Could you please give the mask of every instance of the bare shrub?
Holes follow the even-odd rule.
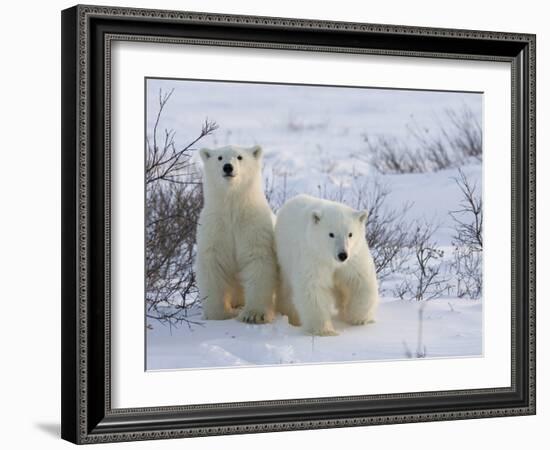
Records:
[[[382,174],[388,174],[393,173],[397,174],[412,173],[421,173],[429,170],[426,164],[426,160],[412,151],[397,139],[381,136],[374,138],[364,134],[364,139],[366,146],[366,152],[368,156],[365,160]]]
[[[146,198],[145,248],[146,302],[146,317],[171,325],[184,322],[189,325],[198,322],[191,309],[200,307],[193,266],[195,258],[196,227],[203,200],[201,179],[192,159],[193,145],[217,129],[216,122],[205,120],[197,137],[183,147],[177,147],[174,130],[164,130],[162,135],[159,130],[163,111],[174,90],[166,94],[159,92],[159,107],[152,130],[148,133],[145,172]]]
[[[381,173],[386,174],[421,173],[443,170],[460,166],[472,158],[476,161],[482,161],[482,132],[481,125],[473,112],[464,106],[460,111],[445,109],[446,125],[441,125],[434,131],[426,128],[414,122],[408,126],[409,137],[406,141],[380,136],[376,137],[364,136],[366,148],[364,153],[357,155],[358,158],[366,161]]]
[[[332,174],[337,169],[339,164],[338,160],[336,160],[330,155],[324,157],[324,151],[323,147],[318,143],[316,146],[319,153],[320,169],[321,173],[328,175]]]
[[[191,164],[193,146],[204,137],[209,135],[217,129],[218,125],[213,121],[206,119],[202,125],[201,131],[195,139],[181,148],[177,148],[175,141],[175,131],[165,129],[161,138],[158,130],[162,114],[165,107],[173,92],[173,90],[166,94],[159,92],[159,107],[151,135],[148,134],[146,142],[147,146],[145,174],[145,179],[146,185],[159,181],[189,184],[190,181],[181,179],[182,174],[185,176],[187,170]]]
[[[285,170],[279,170],[275,167],[272,167],[270,174],[266,174],[264,184],[264,193],[269,204],[273,212],[276,213],[289,198],[296,194],[288,187],[288,179],[291,174]],[[265,166],[262,170],[265,171]]]
[[[451,211],[450,214],[456,226],[455,231],[454,240],[461,245],[467,246],[476,251],[482,251],[483,245],[483,221],[482,198],[478,192],[478,188],[476,183],[469,180],[461,169],[458,170],[459,176],[453,178],[462,193],[462,197],[458,210]]]
[[[366,239],[371,250],[380,283],[401,270],[408,257],[410,225],[404,218],[413,204],[407,203],[403,204],[401,208],[397,209],[389,208],[386,203],[390,192],[389,188],[376,180],[354,185],[351,192],[351,205],[358,210],[366,210],[368,214],[366,229]]]
[[[341,181],[335,185],[325,183],[317,185],[317,196],[321,198],[342,203],[347,203],[348,198],[349,194],[349,188],[345,185],[343,181]]]
[[[482,158],[482,129],[481,124],[470,109],[464,107],[461,111],[449,110],[445,111],[451,124],[451,129],[448,133],[450,143],[457,151],[462,153],[465,157],[473,157],[481,162]]]
[[[193,266],[195,258],[195,235],[198,216],[202,207],[202,188],[200,184],[170,184],[164,187],[159,183],[153,183],[147,190],[145,262],[146,288],[146,317],[173,324],[180,322],[196,323],[195,317],[189,315],[191,306],[199,306],[199,303],[195,304],[198,294]]]
[[[433,225],[429,224],[417,224],[410,240],[410,247],[412,252],[411,265],[407,268],[405,280],[394,290],[395,295],[401,298],[407,298],[411,300],[421,301],[430,300],[441,296],[449,287],[449,277],[445,274],[444,257],[444,251],[439,248],[433,237],[438,228]]]
[[[413,139],[413,145],[417,148],[416,157],[424,163],[417,165],[426,169],[417,171],[419,172],[437,171],[459,166],[464,163],[464,157],[461,151],[456,151],[457,149],[450,143],[454,137],[449,137],[449,131],[445,128],[441,126],[437,133],[433,133],[428,129],[421,127],[418,123],[414,122],[408,127],[409,132]]]
[[[462,198],[458,210],[449,212],[455,224],[455,232],[452,243],[454,250],[453,268],[457,277],[456,291],[458,297],[468,297],[474,299],[481,297],[482,288],[483,217],[482,200],[476,184],[468,179],[461,169],[458,176],[454,179],[462,194]]]
[[[392,291],[394,296],[402,300],[406,299],[410,288],[410,284],[405,281],[400,282],[400,283],[393,287]]]
[[[327,128],[328,124],[328,119],[316,122],[309,122],[302,120],[298,118],[293,114],[288,116],[288,121],[286,125],[287,130],[291,132],[297,133],[301,133],[305,131],[310,131],[323,130]]]
[[[457,297],[461,298],[465,297],[473,299],[477,299],[481,297],[482,291],[482,253],[468,248],[458,247],[455,246],[454,255],[453,268],[457,277],[456,286],[456,293]]]

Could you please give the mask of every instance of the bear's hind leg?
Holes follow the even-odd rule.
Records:
[[[230,301],[230,306],[235,309],[241,309],[244,305],[244,291],[239,281],[235,279],[232,283],[232,287],[230,291],[231,296]]]
[[[203,318],[206,320],[223,320],[235,317],[236,312],[231,305],[231,296],[230,287],[222,273],[216,270],[217,265],[214,261],[208,264],[208,260],[199,259],[197,269],[197,283],[203,311]]]
[[[291,290],[287,280],[281,274],[279,282],[277,286],[276,295],[276,310],[283,315],[287,316],[290,324],[294,326],[300,326],[301,324],[300,318],[298,313],[291,299]]]

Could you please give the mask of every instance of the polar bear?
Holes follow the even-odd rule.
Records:
[[[262,148],[258,146],[247,148],[233,146],[214,149],[203,148],[199,152],[203,165],[203,183],[204,203],[197,226],[197,245],[196,274],[199,293],[203,306],[204,319],[217,320],[226,319],[238,316],[239,320],[250,323],[262,323],[271,321],[274,314],[274,294],[277,278],[277,266],[274,248],[273,214],[264,195],[261,176]]]
[[[346,205],[305,195],[299,195],[285,203],[278,213],[275,228],[276,252],[280,270],[280,281],[277,294],[277,310],[287,316],[292,325],[301,325],[308,334],[324,336],[337,335],[331,320],[332,312],[336,309],[342,319],[353,325],[360,325],[373,321],[379,301],[375,266],[365,236],[366,211],[356,211]]]

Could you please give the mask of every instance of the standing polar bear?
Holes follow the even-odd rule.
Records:
[[[304,330],[312,335],[329,336],[337,335],[331,320],[332,312],[336,307],[341,318],[351,324],[358,325],[373,321],[379,300],[375,266],[365,238],[366,211],[356,211],[342,204],[305,195],[299,195],[289,201],[279,210],[275,227],[276,250],[280,269],[280,284],[277,295],[278,310],[289,317],[290,323],[303,326]]]
[[[196,272],[199,294],[202,299],[204,319],[221,320],[237,316],[242,321],[252,323],[263,323],[271,320],[274,313],[274,294],[277,277],[277,266],[274,248],[273,214],[264,195],[261,176],[262,150],[260,146],[245,148],[234,146],[229,146],[217,149],[201,149],[199,153],[204,167],[203,176],[204,206],[200,214],[197,230],[197,251]]]

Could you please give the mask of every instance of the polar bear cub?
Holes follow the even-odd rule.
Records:
[[[201,149],[199,153],[203,163],[203,181],[204,205],[199,217],[197,229],[197,251],[196,270],[197,282],[205,319],[216,320],[226,319],[236,316],[242,321],[252,323],[263,323],[271,320],[274,312],[274,294],[277,277],[277,267],[274,244],[273,214],[264,195],[261,175],[262,149],[259,145],[249,148],[229,146],[216,149]]]
[[[289,317],[290,323],[302,326],[306,333],[323,336],[337,335],[331,320],[333,311],[337,310],[342,319],[353,325],[360,325],[373,321],[379,300],[375,266],[365,238],[366,211],[356,211],[342,204],[305,195],[300,195],[290,200],[279,210],[275,227],[276,250],[280,271],[280,283],[277,295],[277,309]]]

